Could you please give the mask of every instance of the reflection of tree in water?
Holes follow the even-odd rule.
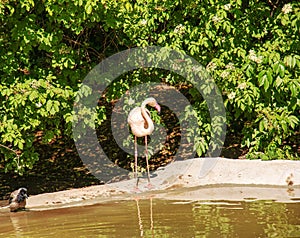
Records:
[[[300,204],[298,203],[292,204],[278,203],[271,201],[262,201],[246,204],[249,206],[249,210],[255,212],[255,217],[256,223],[262,225],[263,233],[265,237],[300,237],[300,228],[299,221],[295,225],[291,220],[292,217],[299,218],[300,216]]]
[[[195,203],[192,208],[194,224],[197,224],[198,230],[209,237],[299,237],[300,233],[300,226],[298,225],[291,224],[290,218],[295,216],[296,217],[300,215],[299,209],[289,208],[290,204],[281,203],[277,203],[273,201],[253,201],[249,202],[222,202],[218,205]],[[296,210],[299,214],[293,214]]]
[[[200,234],[204,235],[208,235],[208,237],[220,237],[220,234],[232,234],[232,230],[228,221],[231,220],[227,217],[221,215],[221,211],[217,206],[209,204],[197,204],[197,203],[192,205],[192,212],[193,222],[197,225],[197,229]]]
[[[6,237],[16,236],[24,237],[30,234],[30,237],[39,237],[52,232],[53,237],[59,237],[72,235],[76,237],[85,236],[87,233],[96,237],[136,237],[229,237],[300,237],[300,214],[299,203],[280,203],[272,201],[258,201],[254,200],[242,201],[215,201],[211,202],[207,201],[192,202],[190,201],[168,200],[152,198],[150,194],[148,198],[134,198],[131,200],[112,202],[95,205],[62,209],[57,209],[46,211],[31,211],[16,213],[3,213],[0,217],[0,233],[8,235]],[[53,229],[53,227],[62,227],[65,229]]]

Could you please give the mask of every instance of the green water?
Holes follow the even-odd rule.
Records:
[[[251,237],[300,237],[300,203],[279,203],[272,201],[244,201],[230,202],[226,201],[204,202],[191,202],[150,199],[121,201],[83,207],[79,207],[42,211],[28,211],[16,213],[0,213],[0,237],[60,237],[64,238],[71,237],[170,237],[240,237],[244,238]]]

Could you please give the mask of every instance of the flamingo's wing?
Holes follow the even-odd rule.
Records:
[[[128,122],[130,126],[134,125],[136,126],[140,126],[144,124],[144,120],[145,120],[142,115],[141,112],[141,108],[139,107],[135,107],[137,108],[132,109],[129,114],[128,117]]]

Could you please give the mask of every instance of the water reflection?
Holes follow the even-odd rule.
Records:
[[[16,213],[4,212],[0,213],[0,237],[112,237],[244,237],[300,237],[300,203],[278,203],[274,201],[257,201],[253,200],[245,201],[200,201],[196,202],[163,200],[150,197],[146,199],[133,198],[132,200],[120,201],[90,206],[69,208],[44,211],[32,211]]]
[[[139,204],[139,199],[137,198],[135,198],[137,210],[138,219],[139,223],[140,235],[140,237],[144,237],[143,218],[142,220],[140,205]],[[150,204],[150,225],[151,237],[154,237],[154,233],[153,212],[153,208],[152,197],[149,198]]]
[[[21,237],[23,232],[24,232],[23,227],[26,227],[28,225],[27,220],[27,216],[23,213],[12,213],[10,217],[11,223],[15,232],[15,236],[17,237]]]

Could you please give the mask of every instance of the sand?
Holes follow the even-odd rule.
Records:
[[[135,190],[135,180],[130,180],[69,190],[36,195],[28,197],[26,209],[31,210],[36,210],[55,209],[65,207],[82,206],[100,203],[115,200],[119,200],[132,199],[137,197],[142,198],[155,197],[153,198],[176,200],[183,202],[199,201],[238,200],[275,200],[281,202],[300,202],[300,161],[279,160],[275,161],[245,160],[236,160],[221,158],[197,158],[184,161],[177,161],[155,171],[152,175],[151,183],[152,187],[147,187],[148,183],[146,178],[141,178],[139,184],[139,190]],[[0,212],[6,212],[10,210],[6,207],[1,207]]]

